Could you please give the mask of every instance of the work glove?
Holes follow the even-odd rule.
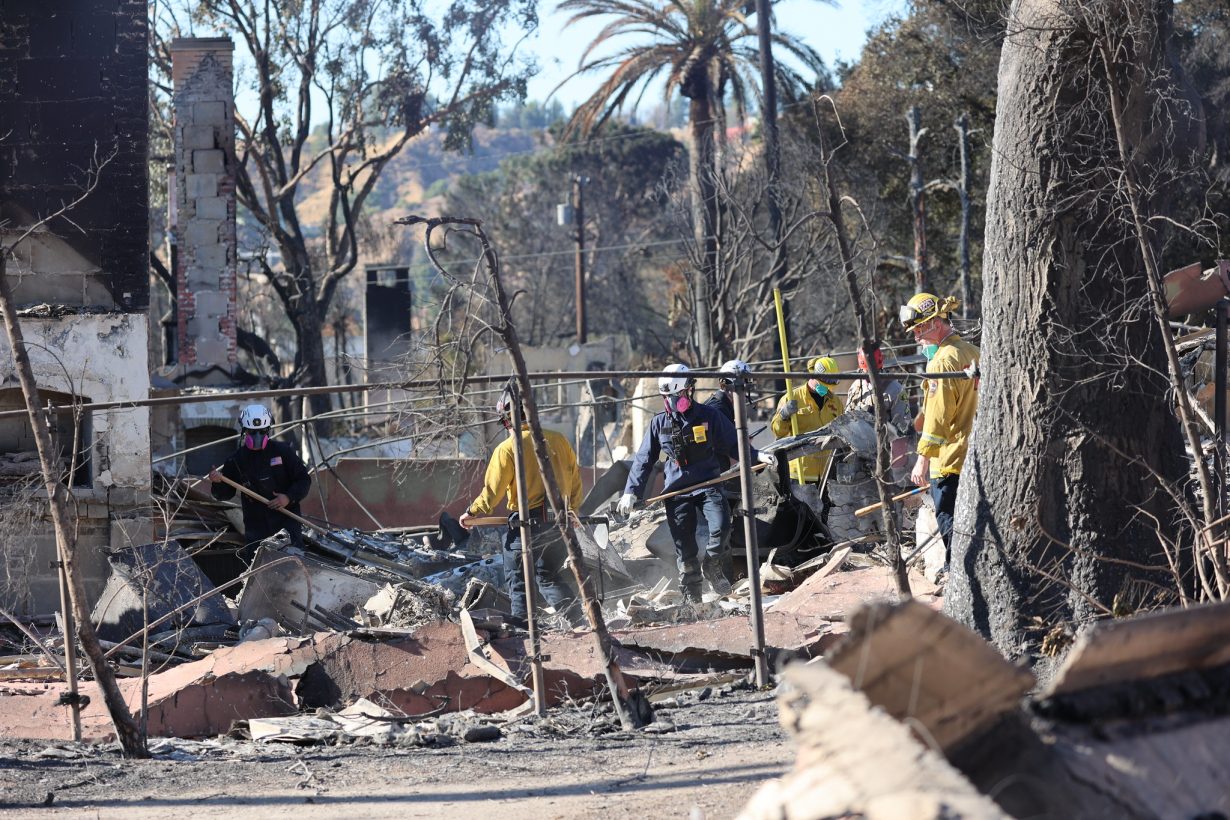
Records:
[[[770,452],[758,451],[757,456],[757,460],[761,463],[771,466],[775,466],[777,463],[777,458],[775,454]]]
[[[629,516],[637,500],[637,496],[632,493],[624,493],[618,502],[617,509],[620,515],[624,517]]]
[[[783,421],[787,421],[798,412],[798,402],[792,399],[789,399],[779,408],[778,413]]]
[[[978,362],[975,361],[963,371],[969,379],[975,379],[980,376]]]

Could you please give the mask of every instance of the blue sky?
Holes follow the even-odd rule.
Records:
[[[907,0],[840,0],[832,5],[812,0],[784,0],[775,7],[779,29],[801,37],[820,53],[828,65],[832,66],[838,59],[851,60],[858,56],[868,29],[891,14],[904,11]],[[584,48],[603,26],[602,21],[588,21],[584,24],[564,29],[565,15],[555,14],[552,0],[545,0],[541,14],[539,32],[526,45],[538,60],[540,73],[529,85],[528,99],[545,100],[553,88],[576,68]],[[595,90],[600,81],[597,77],[584,76],[572,79],[558,91],[557,97],[568,111]],[[645,105],[655,105],[660,97],[652,92],[645,96]]]

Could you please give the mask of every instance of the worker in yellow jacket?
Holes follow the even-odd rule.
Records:
[[[512,432],[513,420],[512,392],[506,389],[496,404],[496,412],[510,436],[496,447],[486,469],[483,490],[457,521],[469,530],[473,518],[490,514],[498,504],[501,496],[506,496],[506,508],[517,517],[510,516],[509,525],[504,537],[503,562],[506,587],[511,601],[512,623],[523,626],[528,610],[526,585],[522,569],[520,520],[530,520],[537,587],[548,604],[575,625],[582,621],[581,610],[571,591],[562,581],[566,569],[567,551],[557,526],[549,520],[545,486],[534,453],[529,425],[523,423],[520,433],[523,445],[528,502],[523,504],[518,497]],[[579,510],[582,499],[582,487],[578,460],[567,438],[554,430],[544,430],[549,458],[568,510]]]
[[[940,298],[926,292],[915,294],[900,310],[900,322],[910,332],[928,360],[927,373],[965,373],[966,378],[928,379],[925,384],[922,413],[921,437],[917,447],[918,456],[910,478],[918,486],[930,486],[940,532],[947,550],[951,543],[956,496],[962,467],[968,451],[978,393],[977,365],[981,352],[955,332],[948,318],[960,303],[953,297]]]
[[[830,390],[838,381],[828,377],[839,370],[833,357],[821,356],[808,362],[808,371],[815,375],[804,384],[794,388],[780,399],[771,423],[772,432],[778,438],[814,431],[830,423],[844,412],[844,405],[841,398]],[[826,520],[827,509],[822,486],[833,454],[828,450],[791,460],[790,467],[793,495],[808,505],[822,522]]]

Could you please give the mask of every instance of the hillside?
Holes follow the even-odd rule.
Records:
[[[448,152],[443,149],[444,133],[439,131],[426,133],[411,141],[384,170],[367,205],[369,211],[409,212],[422,209],[424,203],[443,192],[451,180],[466,175],[494,171],[504,157],[541,150],[549,138],[544,131],[513,128],[494,129],[482,127],[475,130],[471,152]],[[316,232],[326,219],[330,191],[327,166],[323,164],[301,184],[298,200],[300,217],[311,232]]]

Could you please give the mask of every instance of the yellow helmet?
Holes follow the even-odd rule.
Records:
[[[946,297],[942,299],[933,294],[925,292],[916,293],[904,306],[899,308],[899,319],[905,330],[911,330],[915,327],[938,316],[945,318],[959,305],[959,301],[953,297]]]
[[[813,357],[808,363],[808,371],[816,374],[830,374],[839,372],[839,366],[835,359],[829,356]],[[837,384],[837,380],[821,378],[817,375],[816,378],[819,382],[830,385]]]

